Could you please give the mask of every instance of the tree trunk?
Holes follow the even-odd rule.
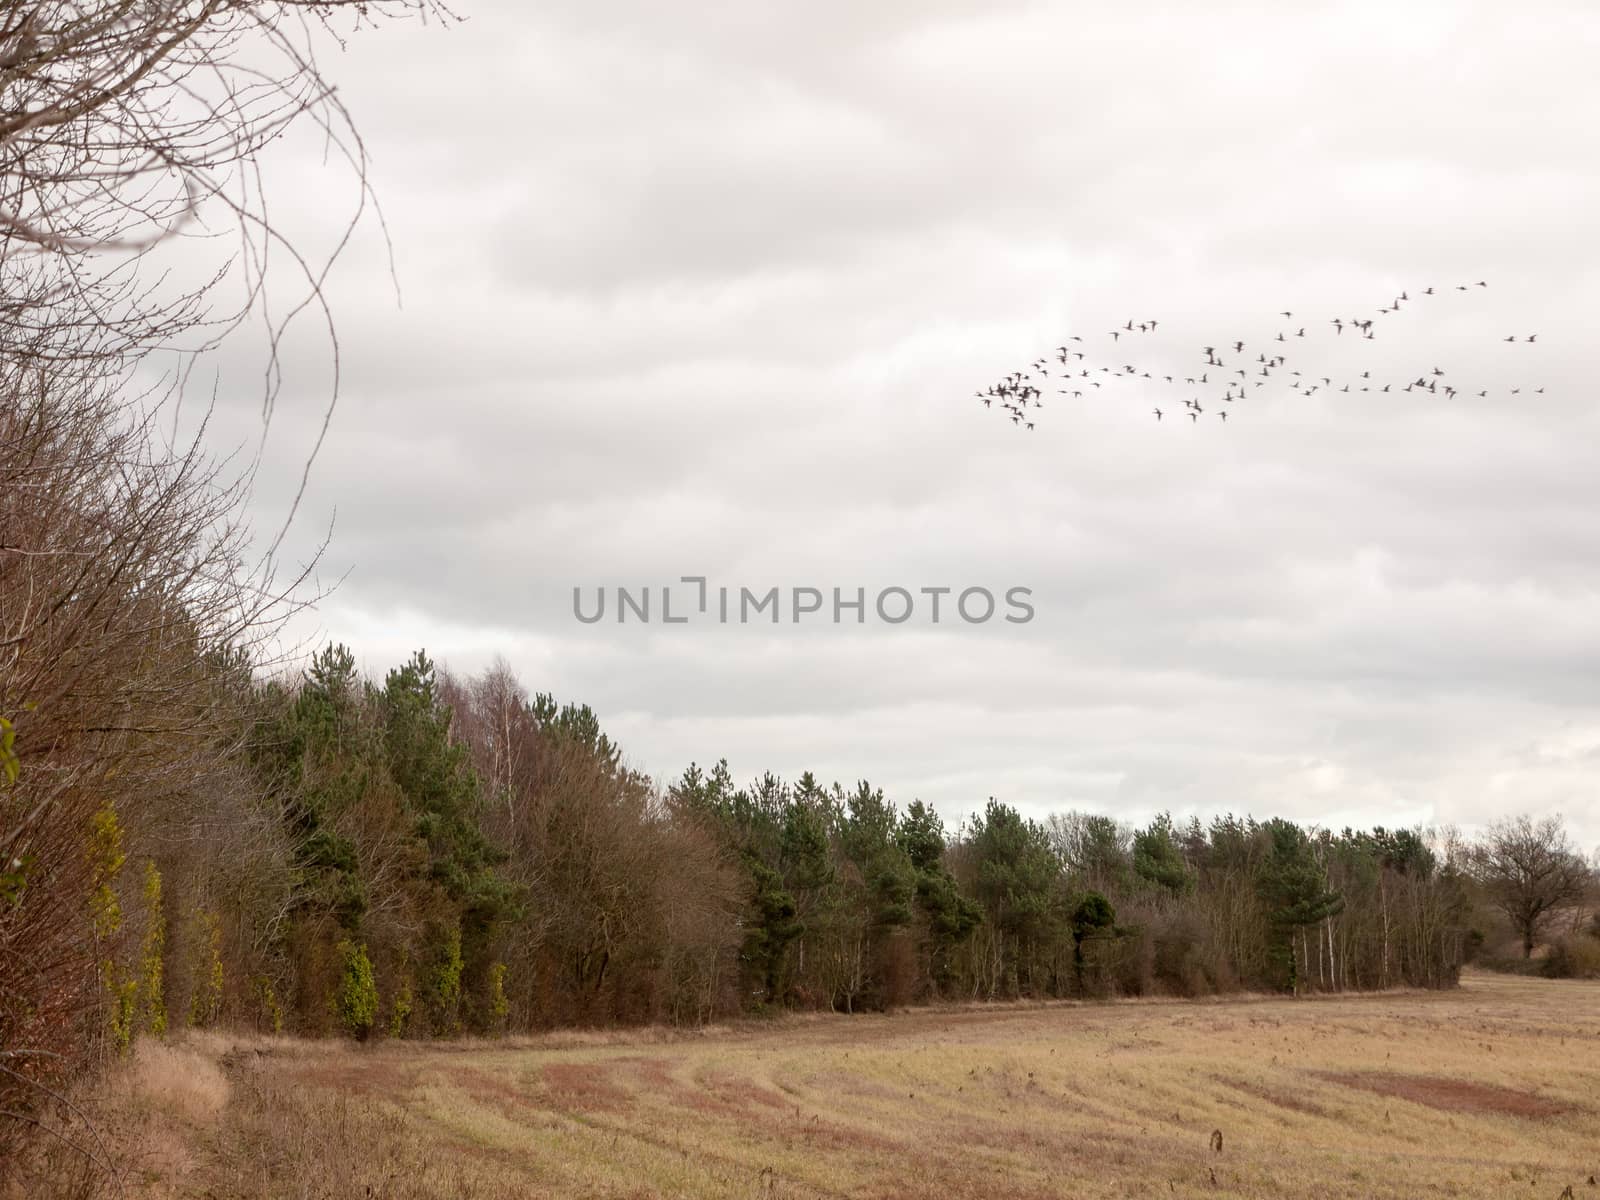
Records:
[[[1390,938],[1390,929],[1386,890],[1381,874],[1379,885],[1383,936],[1381,973],[1380,977],[1381,987],[1385,988],[1389,986]]]

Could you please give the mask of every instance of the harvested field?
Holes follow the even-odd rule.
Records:
[[[264,1040],[232,1044],[213,1038],[157,1053],[162,1070],[130,1070],[105,1114],[126,1156],[130,1196],[173,1197],[655,1197],[1213,1197],[1525,1197],[1596,1196],[1600,1162],[1600,986],[1474,974],[1457,991],[1356,997],[955,1008],[876,1016],[805,1016],[694,1033],[659,1030],[559,1036],[502,1043],[355,1046]],[[190,1055],[200,1099],[178,1096],[172,1054]]]

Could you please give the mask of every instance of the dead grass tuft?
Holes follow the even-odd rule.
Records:
[[[215,1060],[196,1049],[145,1039],[138,1044],[123,1081],[134,1097],[192,1124],[199,1125],[215,1121],[227,1105],[230,1093],[229,1083]]]

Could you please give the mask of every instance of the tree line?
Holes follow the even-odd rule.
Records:
[[[1549,914],[1582,898],[1591,874],[1554,825],[1508,822],[1480,845],[1399,828],[1331,831],[1231,815],[1179,823],[1164,814],[1138,828],[1083,811],[1033,819],[995,798],[953,828],[921,800],[899,805],[865,780],[850,787],[765,774],[740,786],[725,763],[691,765],[664,787],[628,765],[590,708],[527,693],[503,662],[474,677],[452,677],[419,652],[380,680],[362,678],[347,647],[326,647],[293,685],[257,679],[242,659],[213,661],[208,685],[234,728],[215,732],[203,773],[157,803],[103,802],[66,838],[83,864],[76,901],[32,858],[12,874],[3,923],[37,910],[81,931],[80,979],[57,981],[88,996],[81,1010],[113,1049],[175,1025],[233,1024],[308,1035],[427,1037],[615,1022],[693,1022],[788,1008],[864,1011],[933,1001],[1451,986],[1482,935],[1473,922],[1498,881],[1528,946]],[[1558,868],[1542,894],[1502,858],[1535,846]],[[5,1034],[15,1038],[19,1014],[44,1012],[15,971],[7,980]]]

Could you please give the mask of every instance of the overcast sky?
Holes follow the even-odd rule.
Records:
[[[1600,484],[1594,317],[1600,307],[1600,7],[1576,2],[1080,5],[466,2],[460,26],[369,30],[323,61],[368,143],[402,292],[397,304],[377,225],[364,223],[330,287],[343,357],[343,392],[306,496],[296,547],[336,520],[321,578],[347,577],[304,630],[349,643],[377,674],[417,647],[466,672],[503,653],[529,688],[590,703],[636,765],[662,778],[725,756],[740,780],[765,770],[879,784],[897,801],[931,800],[952,823],[993,795],[1036,815],[1076,806],[1125,818],[1249,811],[1329,824],[1476,824],[1509,811],[1564,812],[1586,850],[1600,843]],[[575,621],[572,588],[662,588],[686,574],[735,589],[888,587],[1032,588],[1031,623],[885,622],[668,625]],[[257,498],[263,528],[277,520],[324,414],[326,338],[296,339]],[[973,394],[1076,333],[1085,363],[1153,374],[1046,400],[1028,433]],[[271,162],[280,224],[314,249],[350,208],[349,177],[295,145]],[[1207,371],[1200,347],[1245,340],[1249,360],[1306,326],[1279,378],[1239,402],[1161,382]],[[259,423],[258,348],[243,341],[223,356],[221,445]],[[1360,391],[1361,372],[1400,382],[1440,367],[1466,394]],[[1376,339],[1334,334],[1333,317],[1373,316]],[[1308,397],[1283,385],[1293,368],[1337,383]],[[1128,319],[1158,319],[1155,333],[1107,336]]]

